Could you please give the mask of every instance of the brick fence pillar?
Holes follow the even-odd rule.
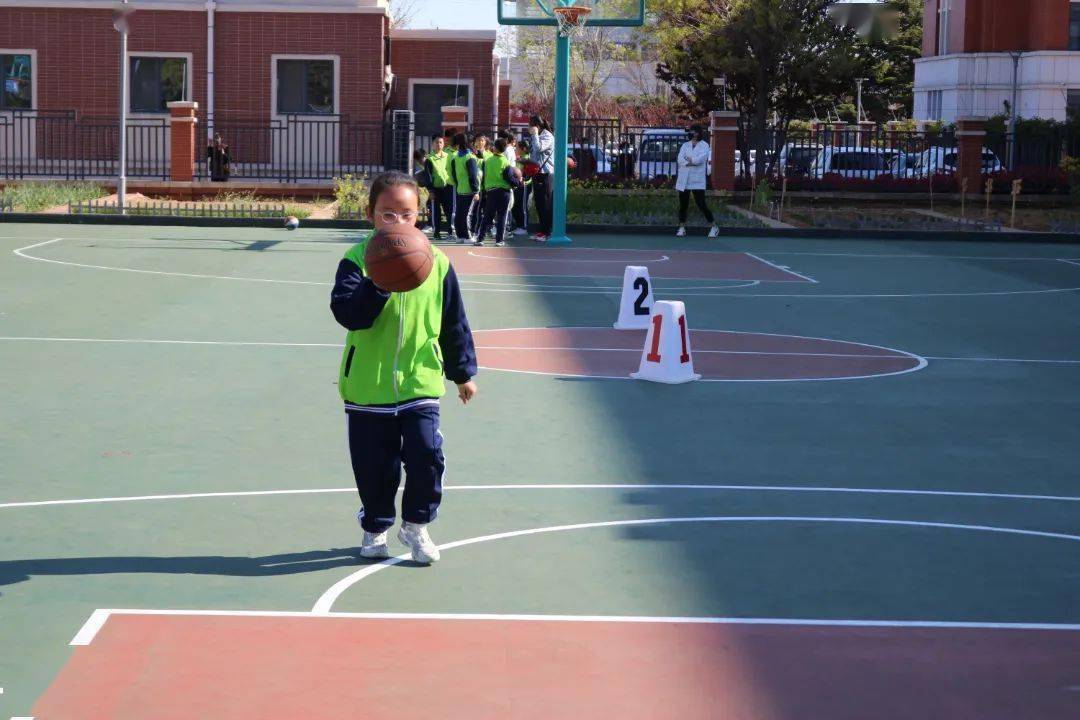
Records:
[[[877,128],[877,123],[873,121],[861,121],[858,123],[859,137],[859,147],[870,147],[873,143],[875,132]]]
[[[832,140],[831,144],[836,147],[842,147],[847,145],[845,138],[848,128],[848,124],[845,122],[835,122],[831,124],[832,136]]]
[[[455,132],[464,132],[467,130],[469,121],[468,114],[468,108],[461,106],[444,106],[441,108],[442,116],[442,125],[444,133],[448,130],[452,130]]]
[[[198,103],[190,101],[167,102],[170,113],[170,180],[177,182],[190,182],[194,180],[195,166],[195,130],[197,122]]]
[[[965,177],[968,181],[969,192],[978,192],[982,179],[983,171],[982,150],[986,135],[985,126],[987,121],[987,117],[962,117],[957,119],[957,139],[958,153],[957,170],[958,182],[962,182]]]
[[[712,190],[735,191],[735,156],[740,113],[728,111],[713,111],[710,115],[711,148],[712,156]]]

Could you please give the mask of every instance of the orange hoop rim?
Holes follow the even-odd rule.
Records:
[[[591,8],[580,6],[559,6],[551,9],[553,13],[560,17],[564,24],[573,27],[580,27],[583,23],[582,18],[587,17],[591,12]]]

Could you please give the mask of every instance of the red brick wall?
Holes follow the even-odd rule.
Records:
[[[392,107],[404,109],[409,107],[408,88],[410,78],[457,78],[473,80],[475,96],[472,100],[473,115],[472,122],[485,127],[490,125],[494,117],[494,76],[492,68],[494,41],[445,41],[439,40],[393,39],[391,49],[392,67],[397,79],[391,99]]]
[[[952,0],[950,20],[949,45],[950,52],[1003,52],[1015,50],[1033,51],[1042,50],[1068,50],[1069,0]],[[937,53],[937,12],[941,0],[926,0],[924,11],[924,29],[923,56],[931,56]]]
[[[50,9],[2,7],[0,11],[0,46],[15,49],[29,48],[37,51],[38,108],[53,110],[77,110],[80,114],[116,117],[119,111],[119,35],[112,27],[111,10]],[[205,100],[206,77],[205,73],[206,27],[204,13],[156,11],[135,13],[129,40],[129,51],[191,52],[194,56],[193,99],[203,104]]]
[[[383,73],[382,16],[373,14],[352,14],[244,13],[220,12],[216,15],[216,81],[215,114],[217,119],[244,118],[269,119],[273,112],[271,86],[271,55],[277,54],[339,55],[340,91],[338,102],[339,112],[353,120],[379,121],[383,114],[382,85]]]
[[[216,115],[219,120],[242,118],[268,120],[271,114],[271,54],[324,54],[340,56],[339,111],[353,119],[377,121],[382,117],[383,17],[376,14],[218,13],[216,17]],[[75,110],[82,114],[115,117],[118,113],[119,34],[112,27],[111,10],[50,9],[2,7],[0,11],[0,48],[34,48],[37,52],[38,105],[40,109]],[[130,52],[189,52],[193,54],[193,86],[190,98],[199,103],[200,118],[206,111],[206,12],[146,11],[135,12],[129,37]]]

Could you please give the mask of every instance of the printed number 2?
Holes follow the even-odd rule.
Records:
[[[647,298],[649,293],[649,287],[648,280],[643,277],[638,277],[634,282],[633,288],[640,290],[640,294],[634,304],[634,312],[635,316],[648,316],[650,313],[650,309],[643,306],[643,304]]]
[[[658,363],[662,360],[659,352],[659,348],[663,319],[663,315],[657,315],[652,318],[653,328],[653,338],[651,350],[646,357],[647,362]],[[682,352],[680,356],[680,363],[684,364],[690,362],[690,357],[687,338],[687,333],[685,315],[681,315],[678,320],[680,329]]]

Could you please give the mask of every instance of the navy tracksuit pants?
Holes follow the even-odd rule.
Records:
[[[436,238],[440,235],[444,226],[440,216],[444,214],[446,219],[445,226],[447,234],[452,236],[454,232],[454,211],[456,194],[452,186],[447,185],[441,188],[429,189],[431,222]]]
[[[352,466],[362,504],[361,525],[366,532],[381,533],[393,526],[397,516],[395,503],[403,464],[407,476],[402,501],[402,519],[407,522],[425,524],[435,520],[441,500],[445,460],[442,450],[439,407],[435,401],[394,411],[392,407],[347,412],[348,436]]]

